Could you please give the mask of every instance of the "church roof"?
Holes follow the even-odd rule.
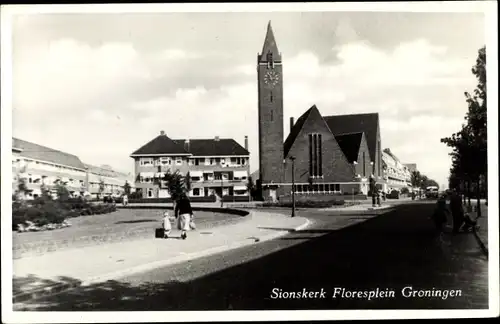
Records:
[[[345,156],[350,163],[357,161],[361,142],[364,134],[360,132],[353,133],[340,135],[335,136],[335,138]]]
[[[357,132],[361,132],[365,134],[371,160],[375,161],[377,137],[379,118],[378,113],[366,113],[364,114],[353,114],[347,115],[327,116],[323,117],[332,132],[334,136]]]
[[[310,113],[313,109],[317,109],[315,105],[314,105],[306,111],[295,123],[292,128],[289,134],[284,143],[284,156],[287,157],[288,153],[296,139],[302,128]]]
[[[266,35],[261,54],[259,57],[259,61],[267,61],[267,53],[271,53],[274,61],[281,61],[281,56],[279,51],[278,50],[277,44],[274,35],[271,24],[270,20],[267,27],[267,31]]]

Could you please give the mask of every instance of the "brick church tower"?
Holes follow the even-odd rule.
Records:
[[[276,196],[276,186],[272,185],[281,183],[283,178],[283,171],[284,167],[283,162],[284,157],[283,140],[284,133],[283,124],[283,88],[282,65],[281,55],[278,50],[271,25],[271,22],[269,22],[265,39],[261,54],[257,56],[258,94],[259,143],[259,164],[260,180],[263,187],[271,190],[267,194],[271,196]]]

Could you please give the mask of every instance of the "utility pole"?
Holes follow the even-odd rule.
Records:
[[[291,217],[295,217],[295,170],[294,165],[295,157],[291,156],[290,159],[292,162],[292,212]]]

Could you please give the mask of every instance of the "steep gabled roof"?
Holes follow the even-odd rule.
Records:
[[[184,150],[184,146],[174,141],[165,135],[161,134],[131,154],[132,156],[137,155],[165,154],[189,154]]]
[[[294,143],[296,138],[300,132],[302,128],[310,113],[313,109],[317,109],[315,105],[314,105],[306,111],[295,123],[292,128],[291,131],[286,139],[284,143],[284,156],[286,157],[293,144]]]
[[[23,157],[30,158],[36,160],[44,161],[75,168],[85,170],[85,167],[81,160],[75,155],[64,152],[43,146],[16,138],[12,138],[12,148],[22,149],[21,154]]]
[[[359,132],[353,133],[334,136],[348,161],[350,163],[357,161],[359,152],[360,145],[363,137],[363,133]]]
[[[233,139],[189,139],[189,152],[194,156],[220,156],[243,155],[249,155],[248,151]],[[172,140],[183,147],[184,147],[185,139],[176,139]]]
[[[365,114],[355,114],[347,115],[327,116],[323,117],[332,132],[335,136],[355,132],[361,132],[365,134],[366,139],[369,150],[371,160],[376,162],[375,156],[376,152],[377,134],[379,119],[378,113],[367,113]]]

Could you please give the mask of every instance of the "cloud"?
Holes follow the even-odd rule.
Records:
[[[47,46],[34,47],[29,55],[20,54],[14,62],[14,135],[76,154],[91,163],[97,164],[108,163],[120,169],[132,170],[131,160],[127,155],[164,130],[171,138],[232,137],[242,144],[244,135],[249,135],[252,170],[258,168],[257,79],[255,66],[243,60],[230,51],[220,52],[212,49],[198,52],[177,48],[165,48],[148,52],[139,50],[132,42],[104,42],[96,46],[72,39],[66,38],[51,41]],[[287,135],[289,116],[297,117],[315,103],[324,115],[369,112],[380,112],[383,147],[389,147],[403,162],[416,162],[423,172],[443,183],[448,173],[449,163],[446,147],[439,142],[440,137],[449,135],[459,127],[465,108],[463,93],[475,84],[469,69],[473,62],[452,55],[445,46],[435,46],[423,38],[401,43],[395,48],[382,49],[351,35],[352,40],[331,49],[337,60],[325,62],[320,59],[320,55],[310,50],[302,50],[284,60],[284,128]]]

